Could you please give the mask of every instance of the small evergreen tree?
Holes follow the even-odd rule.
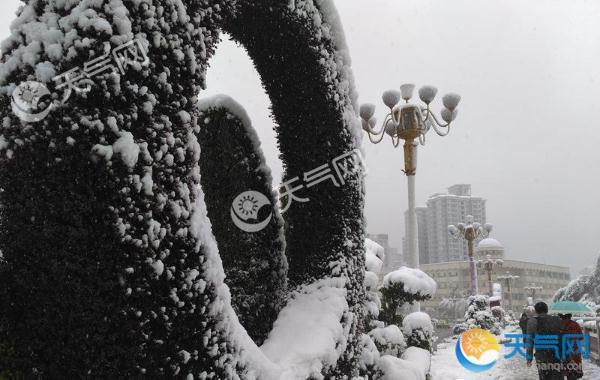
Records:
[[[403,321],[403,325],[402,329],[406,338],[406,342],[407,346],[421,348],[431,352],[433,349],[433,344],[436,339],[434,335],[434,328],[431,320],[428,314],[421,312],[414,312],[406,316],[406,317]]]
[[[477,295],[475,296],[470,296],[468,300],[468,306],[464,317],[465,321],[454,326],[453,330],[454,334],[460,334],[463,332],[473,328],[479,328],[487,330],[495,334],[499,334],[501,330],[501,325],[499,320],[493,315],[489,305],[489,297],[485,295]]]
[[[432,298],[436,291],[437,285],[434,280],[420,270],[406,267],[402,267],[396,271],[388,273],[384,278],[382,286],[380,290],[382,294],[382,306],[379,319],[383,321],[387,324],[395,324],[401,327],[403,318],[400,313],[400,309],[403,305],[426,300]]]

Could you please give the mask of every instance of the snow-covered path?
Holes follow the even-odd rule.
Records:
[[[432,380],[502,380],[537,380],[538,378],[536,367],[527,367],[525,360],[517,355],[511,359],[507,360],[503,359],[506,348],[502,347],[501,359],[498,362],[491,370],[483,373],[477,374],[468,371],[461,366],[458,362],[455,355],[455,349],[456,339],[438,344],[438,351],[433,355],[431,369]],[[583,380],[596,380],[600,379],[600,367],[593,364],[588,361],[584,361],[584,375]]]

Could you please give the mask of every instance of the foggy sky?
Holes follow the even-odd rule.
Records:
[[[417,174],[417,203],[423,205],[430,195],[457,183],[471,183],[473,194],[487,199],[488,221],[496,227],[491,236],[505,244],[507,258],[570,266],[574,275],[584,266],[594,263],[600,251],[600,65],[600,2],[593,0],[550,1],[516,0],[336,0],[345,30],[360,100],[377,104],[376,116],[382,121],[384,114],[381,92],[404,83],[437,85],[440,96],[451,91],[463,95],[458,117],[450,135],[443,138],[429,132],[426,146],[420,147]],[[257,74],[243,49],[225,40],[212,60],[208,78],[208,88],[201,96],[222,93],[229,94],[245,106],[262,141],[265,154],[276,178],[280,178],[281,168],[268,109],[269,101],[262,88]],[[366,210],[369,233],[390,233],[392,245],[400,248],[404,229],[404,211],[407,206],[406,179],[401,171],[403,167],[402,148],[395,149],[386,141],[374,146],[365,139],[368,166]],[[8,26],[18,5],[18,0],[1,0],[0,5],[0,38],[8,36]],[[441,102],[435,101],[434,110],[439,111]]]

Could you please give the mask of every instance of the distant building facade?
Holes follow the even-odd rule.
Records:
[[[502,306],[508,311],[508,290],[504,281],[498,280],[497,277],[508,273],[520,277],[510,283],[513,303],[513,312],[518,315],[527,303],[527,298],[533,294],[524,288],[532,285],[543,288],[536,291],[534,300],[550,300],[557,290],[567,285],[570,281],[570,270],[566,267],[514,260],[504,258],[504,248],[496,239],[483,239],[475,249],[475,255],[477,259],[484,259],[487,255],[504,260],[501,268],[495,269],[492,275],[492,282],[500,284],[502,288]],[[435,263],[421,265],[421,269],[434,279],[438,285],[438,289],[435,298],[422,303],[423,310],[431,310],[435,316],[435,311],[442,299],[447,298],[467,298],[470,291],[469,261],[450,261],[452,262]],[[487,272],[478,268],[478,286],[480,294],[488,294]]]
[[[454,239],[448,232],[448,225],[464,222],[467,215],[472,215],[475,221],[483,224],[486,223],[486,200],[480,197],[471,196],[471,184],[458,184],[449,187],[447,193],[438,193],[429,197],[425,206],[416,208],[418,231],[418,240],[419,258],[421,264],[467,260],[467,243],[462,239]],[[403,249],[405,249],[405,244],[403,239]],[[405,221],[408,216],[405,212]]]

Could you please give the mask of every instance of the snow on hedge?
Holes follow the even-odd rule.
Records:
[[[410,335],[415,329],[422,329],[426,333],[433,335],[434,329],[430,316],[426,313],[422,312],[413,312],[405,317],[403,320],[403,325],[402,329],[405,335]]]
[[[422,295],[428,295],[432,297],[434,296],[437,289],[437,285],[435,281],[424,272],[418,269],[410,268],[403,266],[397,270],[389,273],[383,278],[383,287],[389,287],[395,284],[399,284],[400,283],[404,285],[404,290],[409,293],[419,293]]]
[[[304,287],[293,295],[292,299],[280,313],[269,336],[261,348],[267,357],[284,368],[281,379],[304,379],[312,377],[319,378],[323,369],[329,366],[334,366],[345,349],[347,332],[341,322],[344,313],[348,311],[348,305],[343,280],[336,278],[322,280]]]
[[[383,261],[385,257],[385,252],[383,247],[379,244],[372,240],[366,237],[365,242],[365,248],[366,252],[374,255],[378,258]]]
[[[365,241],[365,253],[366,267],[367,271],[372,272],[376,274],[380,273],[383,265],[384,255],[384,250],[382,246],[375,242],[367,238]]]
[[[371,338],[379,350],[381,354],[387,355],[400,356],[406,347],[405,337],[400,329],[397,325],[387,325],[389,326],[376,328],[370,331],[368,334]]]

